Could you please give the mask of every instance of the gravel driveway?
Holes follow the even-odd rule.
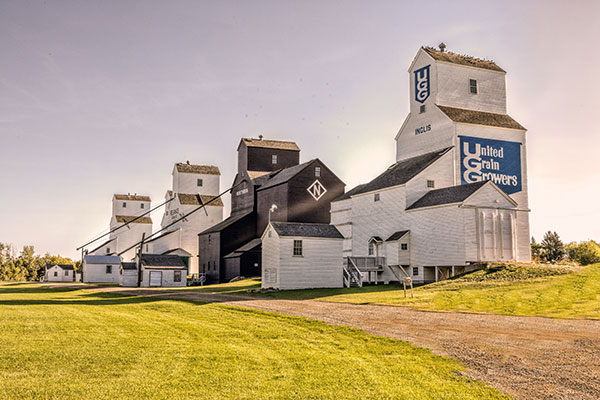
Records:
[[[539,317],[523,317],[460,313],[419,311],[405,307],[348,304],[306,300],[261,299],[231,295],[196,293],[192,291],[174,291],[104,287],[97,290],[156,297],[205,302],[215,302],[310,318],[336,325],[351,326],[372,334],[405,340],[415,345],[426,347],[438,354],[458,359],[469,368],[468,376],[487,382],[516,399],[600,399],[600,321],[584,320],[564,320]]]

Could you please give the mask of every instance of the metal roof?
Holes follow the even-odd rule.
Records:
[[[86,255],[84,258],[84,262],[88,264],[120,264],[121,262],[121,257],[119,256],[103,255]]]

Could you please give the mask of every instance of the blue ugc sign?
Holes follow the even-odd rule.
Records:
[[[521,144],[517,142],[506,141],[464,136],[459,136],[460,140],[461,170],[461,180],[462,184],[472,183],[487,180],[491,180],[502,189],[505,193],[510,194],[518,192],[522,190],[521,173]]]
[[[414,71],[415,83],[415,99],[417,102],[424,103],[429,96],[430,92],[430,65],[426,66]]]

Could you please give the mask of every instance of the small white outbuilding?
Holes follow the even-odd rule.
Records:
[[[52,265],[45,265],[44,281],[51,282],[73,282],[75,279],[75,274],[73,265],[67,265],[56,264]]]
[[[141,266],[141,281],[140,286],[145,287],[181,287],[187,285],[187,266],[179,255],[172,255],[142,254],[138,264]]]
[[[283,290],[317,288],[343,288],[343,257],[342,252],[343,236],[334,225],[312,223],[270,222],[262,236],[262,289],[270,288]]]
[[[120,271],[121,259],[119,256],[97,255],[85,255],[82,266],[83,276],[83,282],[88,283],[120,283]]]
[[[127,287],[138,287],[138,271],[136,262],[122,262],[120,269],[120,286]]]

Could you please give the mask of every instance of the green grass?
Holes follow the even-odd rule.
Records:
[[[507,398],[495,389],[461,375],[461,364],[404,342],[370,335],[355,329],[331,326],[321,322],[217,304],[206,304],[141,297],[121,296],[75,288],[42,287],[32,284],[0,284],[0,399],[343,399],[490,399]]]
[[[563,318],[581,318],[600,319],[600,264],[594,264],[574,273],[562,268],[530,266],[499,266],[478,271],[448,280],[414,288],[414,298],[405,298],[402,287],[396,284],[386,285],[372,285],[361,288],[298,290],[256,294],[263,297],[291,299],[313,299],[321,301],[408,306],[424,310],[455,311],[512,315],[533,315]],[[247,294],[243,287],[250,289],[255,287],[256,282],[251,280],[237,282],[235,287],[230,284],[218,285],[218,290],[231,293]],[[210,290],[212,286],[208,286],[203,290]]]

